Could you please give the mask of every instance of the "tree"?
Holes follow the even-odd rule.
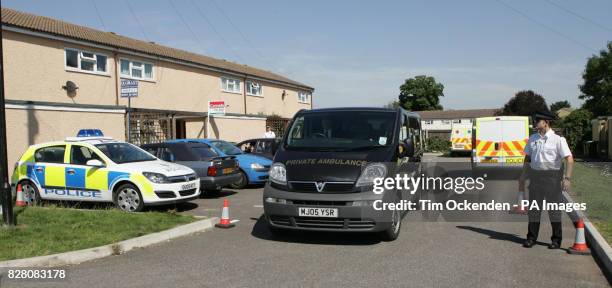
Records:
[[[522,91],[517,93],[506,103],[502,109],[499,114],[507,116],[529,116],[533,115],[537,111],[549,111],[548,107],[544,98],[540,95],[530,90]]]
[[[555,113],[561,109],[564,108],[571,108],[571,104],[566,100],[562,100],[564,101],[559,101],[555,102],[550,105],[550,111],[554,113]]]
[[[396,109],[400,107],[400,105],[398,101],[397,100],[393,100],[395,101],[392,101],[384,105],[383,108],[389,108]]]
[[[591,137],[591,132],[592,128],[591,123],[591,119],[593,118],[593,114],[586,109],[576,109],[563,119],[559,126],[563,129],[564,137],[566,138],[568,145],[572,151],[582,151],[582,147],[581,143],[587,140]]]
[[[444,87],[441,83],[437,83],[434,77],[422,75],[420,75],[413,78],[407,79],[405,81],[400,87],[399,104],[405,109],[413,111],[437,110],[441,110],[444,108],[439,103],[439,98],[444,96],[443,92]]]
[[[583,94],[578,97],[586,101],[582,107],[592,112],[596,116],[612,115],[612,42],[607,43],[607,50],[601,50],[599,55],[593,55],[587,62],[585,70],[582,76],[584,83],[580,85],[580,89]]]

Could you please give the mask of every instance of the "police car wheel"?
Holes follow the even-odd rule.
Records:
[[[248,179],[246,174],[242,171],[240,171],[241,179],[238,181],[234,183],[230,184],[230,187],[234,189],[243,189],[248,183]]]
[[[392,216],[391,219],[391,226],[386,230],[381,233],[382,239],[382,240],[387,241],[393,241],[397,239],[400,233],[401,229],[401,224],[402,220],[401,211],[399,210],[393,210]]]
[[[143,200],[141,195],[136,186],[129,184],[124,184],[119,187],[114,195],[114,201],[116,206],[121,210],[128,212],[137,212],[142,210],[144,206]]]
[[[36,186],[36,185],[29,181],[23,181],[21,184],[24,199],[27,205],[34,206],[39,204],[41,200],[40,195]]]

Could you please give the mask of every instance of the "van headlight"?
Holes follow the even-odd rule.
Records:
[[[366,165],[356,183],[356,187],[360,187],[373,185],[374,179],[378,178],[382,178],[386,177],[387,173],[387,167],[382,163],[373,163]]]
[[[149,172],[143,172],[142,174],[149,180],[152,182],[157,183],[167,183],[169,182],[168,179],[165,175],[159,173]]]
[[[278,184],[285,185],[287,184],[286,175],[286,170],[285,165],[281,164],[283,163],[276,163],[272,164],[269,171],[269,180]]]

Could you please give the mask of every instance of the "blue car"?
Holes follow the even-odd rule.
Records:
[[[264,184],[267,180],[270,167],[272,161],[264,157],[245,153],[232,144],[226,141],[214,139],[175,139],[168,142],[196,142],[208,144],[211,147],[221,156],[235,156],[239,163],[241,178],[241,180],[229,185],[232,188],[237,189],[241,189],[250,184]]]

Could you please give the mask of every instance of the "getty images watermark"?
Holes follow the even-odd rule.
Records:
[[[566,203],[548,202],[544,199],[542,202],[525,200],[516,201],[516,203],[499,202],[495,200],[491,200],[486,202],[472,202],[467,199],[462,200],[448,199],[443,202],[436,202],[427,199],[415,200],[402,200],[398,202],[387,203],[382,200],[375,200],[372,204],[374,209],[379,211],[384,210],[405,210],[409,211],[420,210],[443,211],[441,210],[456,211],[510,211],[518,207],[528,210],[548,210],[546,211],[558,210],[568,212],[586,210],[586,203]],[[432,177],[422,174],[418,177],[411,177],[407,175],[396,175],[395,177],[375,178],[373,182],[373,193],[377,194],[381,194],[389,190],[402,190],[408,192],[413,195],[418,191],[451,191],[459,196],[467,191],[479,193],[486,193],[485,188],[485,177]]]

